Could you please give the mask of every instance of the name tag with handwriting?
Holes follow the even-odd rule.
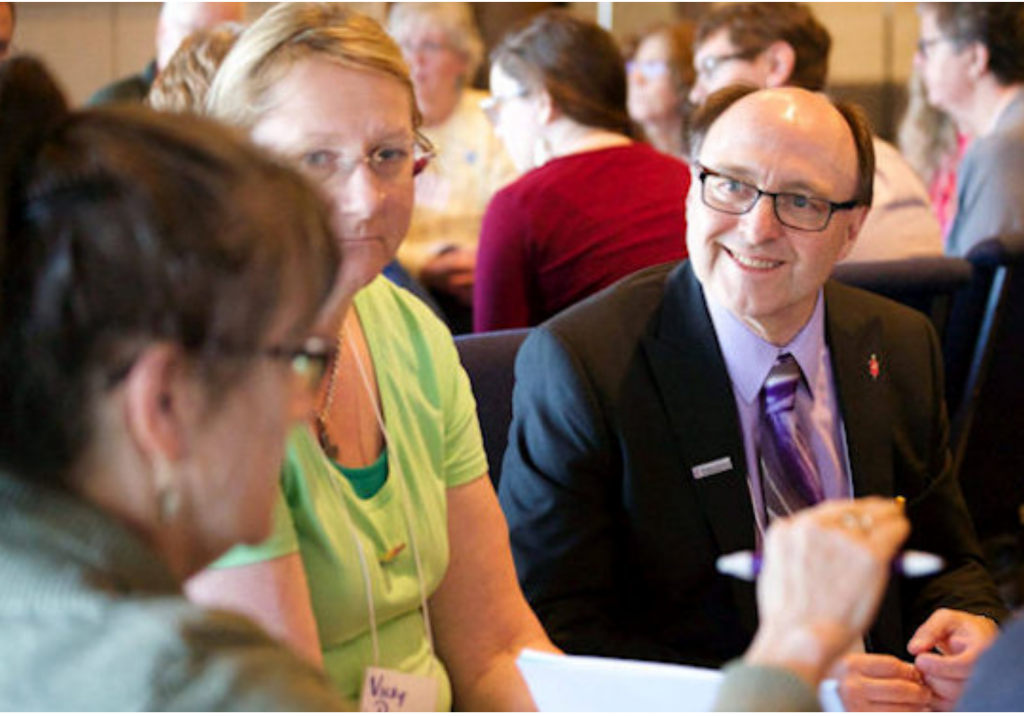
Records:
[[[438,685],[435,679],[376,667],[368,667],[365,674],[360,703],[360,710],[364,712],[430,712],[437,710],[437,693]]]

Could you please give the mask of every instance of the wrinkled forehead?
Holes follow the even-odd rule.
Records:
[[[745,178],[770,178],[789,186],[801,186],[837,200],[846,200],[856,192],[858,166],[853,134],[842,115],[824,96],[802,90],[785,89],[759,92],[744,97],[726,110],[711,126],[700,149],[699,161],[721,171],[738,171]]]

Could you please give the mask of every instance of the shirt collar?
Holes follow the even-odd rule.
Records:
[[[706,294],[707,305],[730,378],[741,399],[750,405],[757,399],[769,372],[779,356],[785,353],[792,354],[803,372],[805,383],[813,399],[813,387],[816,383],[820,366],[820,357],[825,345],[824,296],[820,290],[809,321],[788,344],[781,347],[773,345],[754,333],[737,317]]]

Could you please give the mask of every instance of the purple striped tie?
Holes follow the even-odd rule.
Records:
[[[762,407],[759,431],[760,459],[763,479],[762,484],[765,506],[769,523],[775,518],[788,515],[821,501],[824,497],[819,476],[807,440],[799,429],[795,408],[796,392],[802,376],[799,365],[791,355],[785,354],[779,357],[766,379],[762,393]]]

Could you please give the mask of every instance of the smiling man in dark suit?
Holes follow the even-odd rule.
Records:
[[[938,342],[926,317],[880,298],[827,281],[834,265],[850,251],[871,204],[873,167],[870,129],[858,111],[799,88],[753,91],[734,88],[713,95],[695,119],[691,153],[696,178],[688,198],[688,262],[639,273],[537,329],[519,353],[514,415],[500,489],[524,591],[556,643],[568,651],[716,666],[743,653],[757,624],[753,585],[725,579],[714,571],[717,556],[757,547],[770,520],[817,501],[867,495],[904,496],[913,531],[909,546],[944,555],[947,571],[926,580],[893,580],[863,652],[843,660],[841,692],[849,709],[943,706],[957,696],[977,656],[995,635],[1005,610],[978,556],[973,531],[950,467]]]

